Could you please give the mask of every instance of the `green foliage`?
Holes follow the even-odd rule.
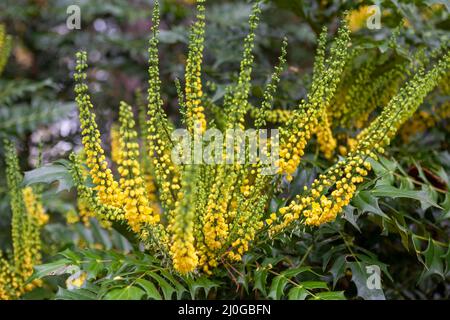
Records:
[[[56,294],[55,299],[104,299],[108,300],[123,299],[130,299],[137,300],[145,298],[150,299],[193,298],[206,297],[219,287],[219,283],[202,277],[198,278],[184,278],[173,275],[154,258],[146,254],[138,253],[125,255],[115,251],[93,250],[73,251],[67,250],[59,254],[64,258],[54,262],[37,267],[34,277],[59,276],[67,278],[67,274],[73,275],[82,272],[87,274],[86,280],[80,287],[69,290],[60,287]]]
[[[275,259],[263,259],[261,264],[256,268],[252,265],[255,261],[252,256],[246,259],[246,263],[242,270],[228,269],[235,282],[228,284],[225,276],[213,279],[202,276],[190,277],[175,275],[162,266],[158,260],[146,254],[138,253],[125,255],[114,251],[90,250],[60,252],[61,259],[37,267],[33,278],[58,277],[59,284],[65,279],[67,284],[68,275],[75,275],[86,274],[86,279],[78,288],[66,289],[60,286],[54,299],[104,299],[108,300],[123,299],[139,300],[144,299],[172,299],[231,298],[230,293],[238,289],[241,293],[241,298],[250,297],[261,299],[336,299],[344,299],[342,292],[330,291],[325,281],[313,280],[321,277],[309,267],[290,268],[280,273],[276,272],[270,262],[274,263]]]

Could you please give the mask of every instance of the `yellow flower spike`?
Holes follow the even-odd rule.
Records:
[[[6,176],[8,189],[11,203],[12,219],[12,261],[6,260],[0,251],[0,299],[17,299],[24,293],[41,284],[36,280],[25,287],[25,283],[33,272],[33,266],[41,263],[41,252],[40,227],[48,221],[48,217],[45,213],[38,195],[29,187],[21,189],[22,176],[21,176],[16,152],[14,146],[9,141],[5,141]]]
[[[226,255],[233,260],[239,260],[245,252],[247,252],[249,248],[249,243],[254,240],[258,231],[262,229],[264,225],[263,220],[263,215],[267,200],[267,195],[261,195],[267,183],[268,176],[263,176],[257,175],[251,187],[252,189],[249,196],[242,195],[237,197],[237,203],[236,214],[233,218],[229,232],[230,236],[227,243],[233,243],[231,250],[226,252]]]
[[[248,98],[251,87],[251,76],[254,57],[252,51],[254,46],[255,32],[259,22],[259,18],[261,11],[257,2],[252,8],[252,12],[249,18],[249,24],[250,30],[244,41],[244,45],[243,56],[241,60],[239,77],[237,83],[233,88],[229,87],[224,98],[224,104],[227,114],[226,116],[227,120],[227,128],[232,128],[236,127],[244,130],[244,118],[247,111]]]
[[[261,117],[261,115],[262,115],[264,123],[269,122],[267,123],[278,124],[286,124],[291,117],[292,117],[293,111],[289,110],[280,109],[264,110],[263,114],[260,109],[261,108],[258,108],[249,104],[248,103],[247,109],[248,107],[248,112],[250,117],[256,119]],[[212,106],[213,109],[216,106]],[[255,125],[256,127],[256,122]]]
[[[281,53],[278,64],[275,68],[270,81],[267,85],[264,91],[264,100],[262,103],[261,108],[257,109],[253,109],[253,114],[250,115],[255,118],[255,128],[262,128],[266,123],[266,121],[273,122],[278,122],[271,118],[274,110],[271,110],[276,90],[279,83],[281,74],[284,69],[286,64],[287,46],[287,40],[285,37],[281,49]]]
[[[88,87],[84,82],[86,78],[87,56],[86,52],[78,52],[76,70],[74,77],[76,84],[75,88],[76,100],[79,110],[79,114],[82,132],[82,142],[85,149],[86,163],[90,170],[90,174],[95,185],[95,189],[98,193],[99,198],[102,203],[106,205],[120,207],[122,206],[122,196],[118,184],[114,179],[111,171],[107,166],[104,149],[101,146],[100,133],[97,127],[93,111],[93,107],[88,92]]]
[[[159,75],[158,42],[159,24],[160,20],[159,15],[159,2],[155,1],[152,19],[152,36],[149,42],[149,80],[148,99],[146,128],[147,132],[146,136],[149,158],[152,159],[152,167],[154,174],[155,180],[160,189],[159,196],[162,205],[168,212],[172,212],[174,204],[177,199],[177,192],[173,190],[179,189],[179,172],[177,166],[172,162],[171,153],[173,145],[169,135],[172,130],[172,126],[166,116],[162,107],[163,103],[160,92],[160,87],[161,81]]]
[[[342,76],[342,72],[346,63],[349,58],[349,50],[350,40],[348,27],[344,21],[338,31],[338,35],[330,51],[330,57],[325,60],[325,51],[327,39],[327,29],[324,28],[319,39],[317,52],[314,65],[313,79],[311,89],[307,101],[301,101],[298,109],[293,112],[292,116],[285,126],[280,128],[280,150],[279,173],[285,174],[288,181],[292,181],[292,176],[300,163],[300,160],[304,153],[305,148],[313,133],[317,133],[320,119],[322,127],[319,131],[319,141],[322,142],[322,147],[326,152],[326,156],[331,157],[336,143],[331,134],[331,130],[328,122],[326,112],[336,90],[338,84]]]
[[[219,166],[214,173],[215,175],[214,180],[208,192],[209,193],[205,202],[205,210],[201,214],[201,222],[202,228],[201,232],[203,240],[201,245],[199,247],[199,255],[202,262],[208,262],[211,266],[217,261],[213,258],[217,256],[219,250],[224,248],[225,245],[228,238],[229,231],[230,213],[231,210],[228,206],[231,200],[233,193],[232,191],[234,179],[229,177],[229,179],[226,178],[227,172],[225,166]]]
[[[201,98],[203,94],[202,90],[201,75],[201,67],[203,59],[205,25],[205,9],[204,4],[205,0],[197,0],[197,13],[195,22],[191,28],[189,40],[189,51],[186,63],[185,81],[186,81],[185,95],[186,99],[185,104],[185,122],[189,131],[192,133],[196,130],[201,134],[206,130],[206,120]]]
[[[180,199],[174,211],[172,221],[170,221],[169,230],[171,234],[171,241],[170,252],[175,270],[183,274],[189,273],[194,271],[198,264],[198,256],[195,246],[194,229],[195,207],[192,206],[192,202],[195,197],[195,192],[193,189],[192,181],[196,175],[195,168],[188,168],[183,177],[183,193],[179,193],[178,198]]]
[[[151,207],[146,192],[144,181],[141,175],[141,171],[139,161],[139,146],[137,142],[137,133],[134,128],[135,124],[131,107],[125,103],[121,101],[119,115],[120,124],[119,137],[119,149],[120,154],[118,164],[119,166],[118,171],[121,173],[120,186],[125,197],[124,202],[125,218],[133,231],[139,234],[143,225],[152,225],[158,223],[160,218],[159,215],[154,212]]]
[[[221,243],[219,239],[219,233],[216,233],[217,222],[223,223],[223,216],[221,220],[216,219],[222,214],[221,209],[222,205],[218,202],[225,202],[224,198],[220,198],[221,192],[226,188],[223,184],[219,190],[217,183],[222,181],[219,177],[224,175],[224,169],[221,165],[216,168],[208,168],[203,174],[204,179],[200,179],[198,185],[196,205],[197,210],[194,228],[194,232],[197,244],[196,245],[199,262],[199,267],[203,269],[208,269],[216,263],[217,254],[217,250],[221,247]]]
[[[81,163],[81,155],[75,155],[73,152],[70,156],[71,164],[70,171],[76,187],[77,188],[78,196],[83,205],[86,205],[87,209],[91,212],[102,221],[120,221],[124,219],[124,213],[122,209],[109,205],[103,203],[99,198],[98,193],[97,194],[94,192],[94,188],[89,187],[85,185],[85,170]]]

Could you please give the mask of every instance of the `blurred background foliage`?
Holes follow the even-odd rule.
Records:
[[[276,277],[276,273],[299,263],[309,266],[322,275],[321,279],[337,290],[342,290],[347,298],[449,298],[450,254],[448,250],[450,206],[448,188],[450,172],[449,133],[449,120],[437,121],[424,127],[425,120],[436,113],[434,107],[448,103],[448,90],[444,84],[424,104],[417,119],[412,119],[410,125],[419,126],[398,137],[384,161],[374,172],[374,184],[365,186],[347,209],[345,215],[336,221],[317,230],[299,230],[248,256],[246,262],[263,268],[234,270],[232,290],[240,289],[242,297],[247,292],[259,292],[256,297],[280,298],[289,282]],[[147,52],[152,4],[150,0],[111,1],[89,0],[3,0],[0,4],[0,21],[12,37],[11,55],[0,79],[0,137],[15,140],[19,148],[22,168],[26,171],[34,167],[42,151],[44,164],[63,157],[70,151],[80,147],[79,128],[73,94],[72,74],[75,64],[74,53],[82,48],[88,52],[91,65],[88,77],[102,132],[106,134],[117,117],[120,99],[133,103],[136,91],[145,92],[147,80]],[[408,61],[411,49],[433,49],[448,41],[450,2],[437,0],[409,1],[269,0],[262,3],[261,23],[257,30],[252,95],[256,100],[262,98],[263,88],[279,55],[282,38],[288,37],[288,68],[282,75],[281,87],[275,99],[275,106],[285,109],[293,108],[306,94],[310,81],[317,38],[322,26],[329,26],[331,34],[336,31],[339,19],[347,11],[351,13],[352,40],[356,47],[389,59]],[[225,86],[236,78],[252,2],[212,0],[207,2],[207,24],[204,81],[214,102],[223,96]],[[51,223],[45,227],[45,251],[49,256],[62,249],[80,246],[130,251],[130,244],[123,237],[101,227],[94,218],[89,226],[81,221],[67,225],[67,217],[76,209],[72,193],[65,192],[57,194],[53,188],[44,193],[45,204],[52,214]],[[194,13],[192,0],[166,0],[161,2],[160,58],[164,100],[169,102],[165,107],[176,123],[177,103],[174,81],[184,74],[188,29]],[[328,166],[325,159],[318,157],[316,147],[312,145],[287,197],[273,200],[274,209],[310,182],[320,171]],[[4,162],[0,161],[0,245],[3,249],[9,245],[9,209],[4,184]],[[363,267],[376,264],[383,267],[383,292],[363,290],[367,276]],[[371,30],[366,27],[367,16],[363,8],[375,4],[382,9],[381,29]],[[81,9],[81,30],[68,30],[66,24],[68,5],[78,4]],[[253,286],[269,287],[268,293]],[[208,291],[217,286],[207,282]],[[396,45],[391,44],[393,34],[396,38]]]

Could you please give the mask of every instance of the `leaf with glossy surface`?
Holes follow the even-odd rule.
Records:
[[[31,278],[26,282],[28,283],[36,279],[40,279],[46,276],[63,275],[61,274],[72,273],[80,268],[76,266],[72,265],[70,260],[66,259],[60,259],[62,260],[55,261],[50,263],[34,266],[34,272]]]
[[[287,280],[288,280],[285,276],[281,275],[275,276],[271,284],[268,297],[273,299],[278,300],[283,296],[285,287],[287,284]]]
[[[408,198],[417,200],[421,202],[422,206],[426,205],[431,206],[442,209],[431,197],[428,193],[423,190],[419,191],[413,190],[407,190],[401,189],[391,186],[384,185],[376,188],[377,189],[372,190],[372,194],[377,197],[403,198]]]
[[[52,164],[43,166],[30,171],[26,171],[24,175],[24,179],[23,184],[26,186],[35,184],[40,183],[51,184],[58,181],[56,192],[60,192],[64,190],[68,191],[73,187],[74,183],[71,175],[68,169],[68,166],[66,165],[67,161],[59,161]]]
[[[158,283],[163,293],[164,297],[164,299],[169,300],[171,299],[174,292],[176,291],[165,279],[158,275],[152,272],[153,273],[149,273],[149,276],[156,280]]]
[[[317,299],[326,300],[346,300],[345,296],[343,291],[334,291],[332,292],[322,292],[315,294],[315,295]]]
[[[425,262],[425,269],[422,273],[420,277],[419,282],[423,281],[426,278],[434,274],[439,275],[444,280],[444,260],[443,258],[445,253],[443,247],[437,244],[434,239],[429,239],[428,246],[426,250],[422,253],[425,259],[424,264]]]
[[[145,291],[148,298],[154,299],[157,300],[162,300],[162,298],[160,294],[155,285],[151,282],[147,280],[143,279],[137,279],[136,282],[136,284],[140,285]]]
[[[59,287],[58,291],[56,294],[55,299],[58,300],[96,300],[98,299],[97,295],[89,290],[83,289],[69,290]]]
[[[145,293],[143,290],[137,287],[133,286],[126,286],[128,287],[118,289],[114,289],[110,291],[105,295],[104,299],[107,300],[140,300],[143,296]]]
[[[357,193],[357,194],[353,199],[352,201],[353,205],[364,213],[369,212],[380,216],[384,218],[389,220],[390,219],[380,208],[378,203],[378,199],[369,191],[361,191]]]
[[[305,300],[307,296],[308,298],[309,292],[303,287],[294,287],[289,290],[288,297],[289,300]]]

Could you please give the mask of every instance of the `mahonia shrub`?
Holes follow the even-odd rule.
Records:
[[[287,42],[283,41],[279,63],[274,70],[259,107],[250,104],[251,75],[254,58],[252,51],[260,10],[258,5],[254,6],[249,21],[250,30],[244,41],[242,60],[236,83],[228,86],[221,106],[212,103],[203,90],[202,75],[205,29],[205,1],[198,0],[196,20],[191,27],[184,83],[176,82],[181,119],[189,133],[201,135],[211,128],[224,132],[228,130],[243,130],[251,126],[257,129],[266,127],[268,122],[277,124],[280,135],[277,171],[271,175],[264,174],[264,164],[260,158],[255,163],[197,164],[178,164],[172,157],[174,145],[171,134],[175,127],[164,111],[161,90],[158,50],[159,6],[155,3],[151,38],[149,44],[149,74],[147,103],[139,103],[138,126],[134,118],[133,108],[123,101],[119,107],[119,124],[111,129],[112,156],[117,172],[110,167],[103,147],[87,83],[87,53],[82,51],[76,54],[75,90],[80,119],[83,148],[82,154],[71,154],[71,171],[80,199],[85,207],[102,221],[116,225],[125,225],[150,252],[176,273],[187,274],[200,272],[211,274],[218,266],[242,260],[243,255],[260,242],[269,240],[300,225],[315,227],[334,220],[350,202],[360,184],[366,180],[378,155],[383,153],[399,129],[414,113],[426,97],[448,75],[449,55],[445,46],[434,52],[430,58],[417,57],[418,64],[399,63],[374,78],[373,73],[379,66],[375,56],[359,67],[356,78],[353,62],[359,51],[353,50],[347,19],[343,19],[333,41],[329,45],[327,29],[323,30],[319,38],[310,90],[306,98],[289,111],[272,109],[274,97],[286,60]],[[324,157],[336,162],[329,169],[319,175],[305,190],[272,212],[269,208],[271,196],[290,183],[297,171],[309,142],[315,139]],[[346,145],[340,150],[342,157],[336,160],[337,137],[334,132],[339,127],[355,127],[357,136],[347,138]]]

